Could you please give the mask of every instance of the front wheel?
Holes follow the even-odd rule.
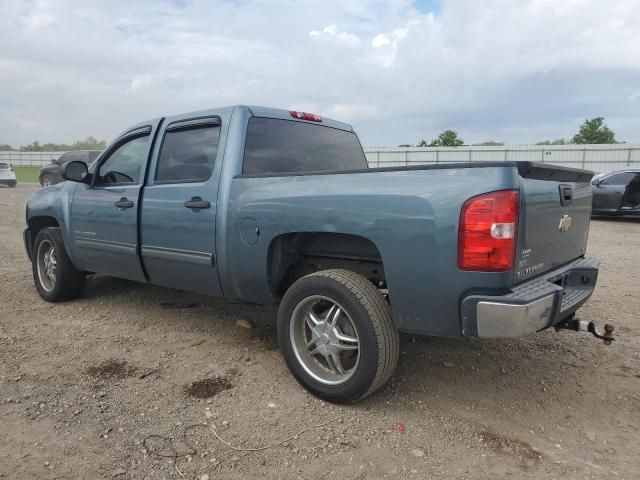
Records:
[[[278,312],[278,337],[284,359],[293,375],[308,391],[325,400],[337,403],[350,403],[364,398],[385,384],[395,369],[399,353],[399,336],[393,324],[389,305],[372,283],[360,275],[350,271],[337,269],[321,271],[305,276],[294,283],[285,294]]]
[[[85,280],[85,274],[76,269],[69,258],[64,247],[62,236],[60,228],[43,228],[37,235],[33,245],[32,264],[32,269],[35,286],[40,296],[45,300],[51,302],[57,302],[76,298],[81,295]]]

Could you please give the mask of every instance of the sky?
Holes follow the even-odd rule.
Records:
[[[455,129],[468,144],[491,140],[520,144],[561,137],[570,138],[586,118],[603,116],[620,141],[640,144],[640,2],[636,0],[178,0],[0,0],[0,141],[15,147],[33,142],[71,143],[91,135],[108,141],[128,126],[153,117],[236,104],[262,105],[308,111],[353,124],[364,146],[393,146],[434,139],[443,129]]]

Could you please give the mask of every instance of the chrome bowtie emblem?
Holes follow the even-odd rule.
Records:
[[[561,232],[565,232],[569,230],[572,224],[572,218],[568,215],[564,215],[561,219],[558,227]]]

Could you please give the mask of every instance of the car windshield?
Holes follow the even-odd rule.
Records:
[[[5,163],[0,163],[0,170],[5,170],[10,168],[9,164]]]

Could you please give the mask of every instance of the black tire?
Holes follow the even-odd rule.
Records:
[[[49,302],[59,302],[78,298],[82,293],[85,282],[85,276],[84,272],[78,271],[72,263],[67,254],[64,245],[61,232],[59,228],[49,227],[41,230],[37,235],[34,242],[32,254],[32,270],[35,286],[40,296],[45,300]],[[48,289],[41,278],[38,270],[39,252],[41,245],[45,248],[52,245],[55,255],[56,262],[55,275],[55,281],[48,280],[51,284]]]
[[[355,402],[373,393],[387,382],[395,369],[399,354],[399,335],[393,323],[389,304],[372,283],[362,276],[347,270],[333,269],[313,273],[298,280],[288,289],[280,305],[278,313],[278,339],[285,362],[294,376],[303,387],[323,400],[335,403],[350,403]],[[317,296],[325,297],[338,304],[348,315],[354,324],[359,342],[359,359],[347,380],[337,385],[329,385],[318,380],[311,376],[296,355],[293,344],[291,323],[297,321],[292,317],[297,306],[306,299]]]
[[[41,178],[40,182],[43,187],[53,185],[54,183],[53,179],[48,174],[44,174]]]
[[[12,182],[7,185],[11,188],[15,188],[17,184],[17,182]]]

